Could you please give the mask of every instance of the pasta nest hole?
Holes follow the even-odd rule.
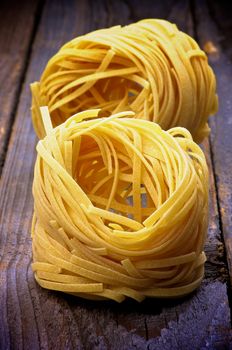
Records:
[[[78,157],[75,161],[75,167],[73,175],[75,180],[90,199],[94,206],[135,220],[141,223],[161,205],[167,199],[168,193],[168,185],[165,181],[165,171],[157,158],[149,159],[149,155],[143,155],[140,149],[141,155],[150,167],[148,171],[146,166],[136,154],[133,154],[133,150],[125,146],[121,139],[126,137],[134,148],[133,134],[128,133],[122,134],[117,130],[112,139],[107,135],[92,131],[92,136],[82,135],[80,143],[80,149]],[[159,183],[157,185],[152,172],[154,172]],[[158,200],[158,193],[161,189],[161,201]],[[109,220],[105,220],[105,225],[110,224]],[[162,183],[164,187],[157,188]],[[123,224],[121,228],[125,229]]]

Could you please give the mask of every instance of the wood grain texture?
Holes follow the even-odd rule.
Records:
[[[205,154],[209,171],[210,190],[209,197],[210,195],[209,221],[209,225],[207,238],[205,246],[205,250],[207,257],[205,278],[214,280],[218,278],[225,282],[228,280],[228,274],[226,266],[226,261],[222,235],[220,224],[220,215],[218,209],[216,187],[214,175],[214,166],[212,160],[209,139],[203,141],[202,147]],[[196,36],[196,28],[192,12],[192,8],[193,4],[189,1],[184,1],[180,0],[175,2],[175,6],[173,6],[168,16],[168,20],[177,24],[180,29],[198,40]],[[199,0],[196,4],[199,12],[201,7]]]
[[[37,22],[36,15],[40,5],[39,0],[32,1],[27,0],[20,3],[13,0],[1,0],[0,21],[0,97],[0,104],[1,108],[0,119],[0,176],[3,165],[11,128],[13,123],[15,110],[26,67],[34,32]]]
[[[227,259],[231,282],[232,284],[232,155],[231,151],[232,125],[232,104],[231,100],[232,82],[231,40],[231,26],[228,25],[228,19],[232,10],[232,3],[227,3],[226,7],[215,6],[215,2],[209,1],[209,8],[206,2],[202,1],[200,10],[196,5],[195,12],[197,35],[203,48],[207,42],[212,42],[217,51],[209,54],[209,60],[217,76],[217,80],[219,100],[219,110],[217,116],[210,120],[210,126],[212,130],[210,137],[211,148],[214,165],[214,174],[216,181],[218,196],[218,205],[220,213],[220,224],[223,234]]]
[[[184,2],[184,8],[178,2],[174,3],[165,1],[158,5],[150,1],[149,14],[145,2],[137,2],[132,6],[130,1],[123,2],[97,1],[99,2],[48,0],[45,5],[38,30],[32,48],[31,58],[20,97],[5,164],[0,184],[0,349],[146,349],[190,349],[201,349],[226,348],[231,342],[229,305],[225,280],[220,269],[226,267],[220,247],[222,246],[213,174],[211,170],[211,208],[209,233],[206,249],[208,258],[205,281],[197,292],[187,297],[174,301],[145,300],[141,305],[129,300],[120,305],[110,302],[97,302],[83,300],[59,293],[44,290],[36,284],[30,267],[31,257],[30,225],[33,206],[31,191],[35,154],[34,150],[36,141],[30,119],[30,101],[29,84],[39,77],[49,57],[66,41],[76,36],[99,27],[105,27],[118,23],[124,24],[145,17],[164,17],[168,15],[184,29],[194,33],[188,1]],[[212,167],[209,151],[209,146],[206,141],[205,147],[207,154],[209,166]]]

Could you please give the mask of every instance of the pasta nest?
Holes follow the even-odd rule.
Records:
[[[204,154],[198,145],[194,143],[189,132],[183,128],[175,128],[165,131],[157,124],[145,120],[131,118],[133,112],[122,112],[106,118],[97,119],[98,109],[78,113],[53,130],[47,109],[43,106],[42,113],[47,135],[44,139],[38,142],[33,186],[34,204],[34,213],[32,226],[33,262],[32,266],[38,283],[43,287],[64,292],[91,299],[112,299],[120,303],[127,296],[141,302],[145,297],[178,297],[188,294],[198,287],[203,277],[205,257],[203,250],[208,220],[208,172]]]
[[[70,116],[79,111],[95,108],[101,108],[101,116],[107,116],[121,111],[130,110],[135,112],[135,117],[157,122],[165,130],[177,126],[185,127],[190,131],[195,141],[200,142],[209,134],[209,128],[207,122],[209,116],[217,111],[218,105],[215,76],[208,63],[206,55],[199,47],[193,38],[182,32],[173,24],[164,20],[148,19],[123,27],[119,26],[98,30],[76,38],[65,44],[49,61],[41,77],[40,82],[36,82],[31,85],[32,95],[32,117],[35,130],[40,139],[44,136],[44,131],[39,110],[40,106],[48,105],[53,125],[56,126],[63,122]]]

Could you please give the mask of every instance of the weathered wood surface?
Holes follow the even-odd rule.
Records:
[[[0,185],[0,349],[222,349],[232,347],[230,315],[227,285],[227,268],[221,233],[222,229],[225,239],[230,233],[226,223],[232,219],[223,214],[221,203],[227,202],[226,213],[230,213],[228,194],[223,192],[223,183],[231,190],[230,174],[223,167],[224,157],[229,170],[229,154],[224,155],[223,147],[227,150],[230,144],[223,146],[223,142],[220,138],[227,133],[216,118],[212,120],[213,133],[210,146],[207,140],[204,146],[210,170],[211,189],[210,194],[211,202],[209,231],[206,249],[208,259],[205,279],[199,290],[191,296],[175,301],[147,300],[141,304],[129,301],[119,305],[109,302],[97,303],[41,289],[35,282],[30,266],[31,258],[30,224],[33,205],[31,189],[35,156],[34,148],[36,141],[30,119],[30,99],[29,84],[39,77],[48,58],[58,49],[61,44],[73,37],[96,28],[109,26],[120,23],[124,24],[146,17],[156,17],[169,18],[191,34],[197,33],[200,41],[205,35],[205,22],[211,23],[212,19],[196,13],[201,11],[200,4],[186,1],[163,1],[159,4],[152,1],[94,1],[90,3],[85,1],[64,1],[48,0],[45,4],[31,50],[31,54],[15,115],[15,122],[10,140]],[[218,76],[220,98],[229,101],[229,94]],[[229,119],[225,105],[221,111],[225,130]],[[216,67],[221,75],[225,62],[219,56]],[[228,63],[227,78],[228,89],[232,75],[230,63]],[[219,140],[215,141],[218,127],[221,133]],[[217,195],[214,178],[219,191]],[[217,197],[222,201],[218,206]],[[205,12],[209,8],[205,4]],[[217,129],[213,124],[218,124]]]
[[[38,0],[32,1],[28,0],[20,2],[17,2],[13,0],[2,0],[0,7],[0,87],[0,104],[1,108],[0,119],[0,175],[3,163],[11,128],[12,126],[21,86],[22,86],[27,60],[29,58],[30,50],[30,46],[32,42],[37,22],[36,15],[40,9],[39,2]]]
[[[216,182],[218,197],[218,207],[220,211],[220,226],[222,230],[230,276],[232,277],[232,154],[231,150],[232,138],[232,101],[231,97],[232,85],[232,50],[231,46],[232,32],[232,24],[231,20],[232,6],[232,2],[225,2],[224,6],[220,7],[212,1],[208,8],[206,3],[202,1],[201,10],[196,7],[196,12],[195,10],[197,34],[203,47],[208,42],[212,42],[215,47],[216,51],[209,54],[209,60],[217,76],[217,80],[219,96],[219,110],[217,118],[212,118],[210,124],[212,131],[210,138],[211,147],[214,165],[214,173]]]

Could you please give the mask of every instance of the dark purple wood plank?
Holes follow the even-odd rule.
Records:
[[[139,349],[180,349],[189,344],[193,344],[198,348],[213,348],[215,344],[222,347],[229,343],[230,333],[230,318],[226,286],[219,270],[226,265],[221,260],[217,246],[221,242],[213,177],[211,174],[211,215],[207,255],[209,260],[216,262],[207,264],[206,278],[200,289],[194,295],[175,301],[146,300],[142,305],[129,301],[119,305],[109,302],[91,302],[59,293],[43,290],[36,284],[30,267],[31,257],[30,225],[33,206],[31,191],[35,154],[34,149],[36,141],[30,119],[30,102],[29,83],[38,78],[47,60],[65,41],[90,30],[119,23],[129,23],[134,17],[130,6],[125,2],[97,2],[94,8],[84,1],[61,1],[51,0],[46,3],[32,50],[31,58],[21,95],[0,186],[0,345],[0,349],[16,348],[21,349]],[[192,31],[188,4],[182,9],[179,1],[169,9],[166,1],[160,5],[154,4],[149,7],[150,16],[162,17],[167,13],[186,30]],[[137,19],[141,18],[139,14],[141,3],[132,7]],[[187,23],[183,22],[182,16],[187,16]],[[208,156],[210,167],[211,162]]]
[[[210,120],[210,124],[212,131],[210,138],[212,153],[214,164],[214,172],[218,194],[220,217],[220,224],[223,234],[225,245],[227,260],[231,281],[232,283],[232,155],[231,151],[232,139],[232,104],[231,95],[232,87],[231,36],[231,16],[232,6],[231,1],[227,3],[224,9],[225,3],[223,2],[221,7],[213,1],[209,1],[210,7],[208,8],[204,0],[200,9],[196,6],[195,11],[195,16],[197,27],[197,32],[199,40],[202,46],[208,49],[208,42],[212,43],[214,50],[209,50],[209,60],[217,76],[217,80],[219,99],[219,111],[216,117]],[[230,26],[228,25],[229,20]]]
[[[10,133],[14,117],[15,110],[19,94],[20,88],[23,82],[24,74],[30,50],[30,46],[39,15],[40,7],[39,0],[34,1],[26,0],[21,2],[17,2],[13,0],[3,0],[0,5],[0,87],[0,104],[1,108],[0,119],[0,175],[2,169]]]

